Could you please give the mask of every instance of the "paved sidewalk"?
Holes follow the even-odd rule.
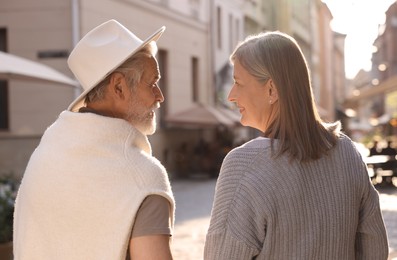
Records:
[[[389,241],[389,260],[397,260],[397,187],[393,187],[389,186],[385,187],[379,186],[381,187],[376,187],[380,194],[380,202],[387,232]]]
[[[209,221],[212,205],[216,181],[215,179],[205,179],[182,180],[176,180],[172,181],[172,186],[176,201],[176,220],[172,247],[174,259],[179,260],[199,260],[203,259],[203,253],[206,233],[209,225]],[[382,210],[389,238],[390,254],[389,260],[397,260],[397,188],[393,187],[376,187],[379,191]]]
[[[172,246],[174,259],[179,260],[198,260],[203,259],[203,253],[206,233],[208,228],[216,181],[213,179],[197,179],[195,180],[190,180],[176,181],[172,182],[172,186],[176,202],[176,220]]]

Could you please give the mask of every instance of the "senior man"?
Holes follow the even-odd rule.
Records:
[[[174,200],[166,170],[151,154],[151,147],[146,135],[154,134],[156,128],[155,111],[164,98],[158,84],[160,73],[155,55],[157,51],[156,42],[166,28],[162,27],[144,41],[141,40],[121,24],[113,19],[100,25],[85,35],[75,47],[68,59],[69,67],[79,81],[84,90],[45,132],[39,145],[31,156],[18,193],[14,218],[14,259],[50,259],[113,259],[172,259],[170,242],[174,220]]]

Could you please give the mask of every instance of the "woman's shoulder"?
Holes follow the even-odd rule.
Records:
[[[351,152],[358,152],[357,147],[357,143],[354,142],[350,137],[343,133],[340,133],[338,136],[338,143],[337,143],[340,148],[341,149],[345,150],[349,150]]]
[[[236,154],[245,153],[250,151],[261,150],[265,149],[270,148],[271,144],[271,140],[268,138],[262,137],[258,137],[256,138],[251,140],[233,149],[230,153],[232,154]]]
[[[231,150],[224,159],[224,163],[230,163],[234,164],[237,163],[242,164],[240,163],[247,164],[252,163],[259,154],[263,155],[264,153],[268,153],[268,151],[270,156],[271,140],[263,137],[258,137],[243,144]]]

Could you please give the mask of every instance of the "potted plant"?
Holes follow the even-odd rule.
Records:
[[[0,260],[7,260],[12,259],[12,250],[13,228],[13,218],[14,206],[16,194],[17,189],[15,180],[10,176],[0,177]]]

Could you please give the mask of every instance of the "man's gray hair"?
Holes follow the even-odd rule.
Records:
[[[115,73],[119,73],[123,74],[126,78],[127,83],[129,87],[133,90],[140,81],[144,71],[144,66],[146,58],[154,57],[157,52],[157,47],[154,41],[146,45],[136,53],[129,58],[113,71],[103,80],[99,83],[86,95],[85,99],[85,103],[87,103],[101,100],[104,98],[104,94],[106,86],[110,83],[111,76]]]

